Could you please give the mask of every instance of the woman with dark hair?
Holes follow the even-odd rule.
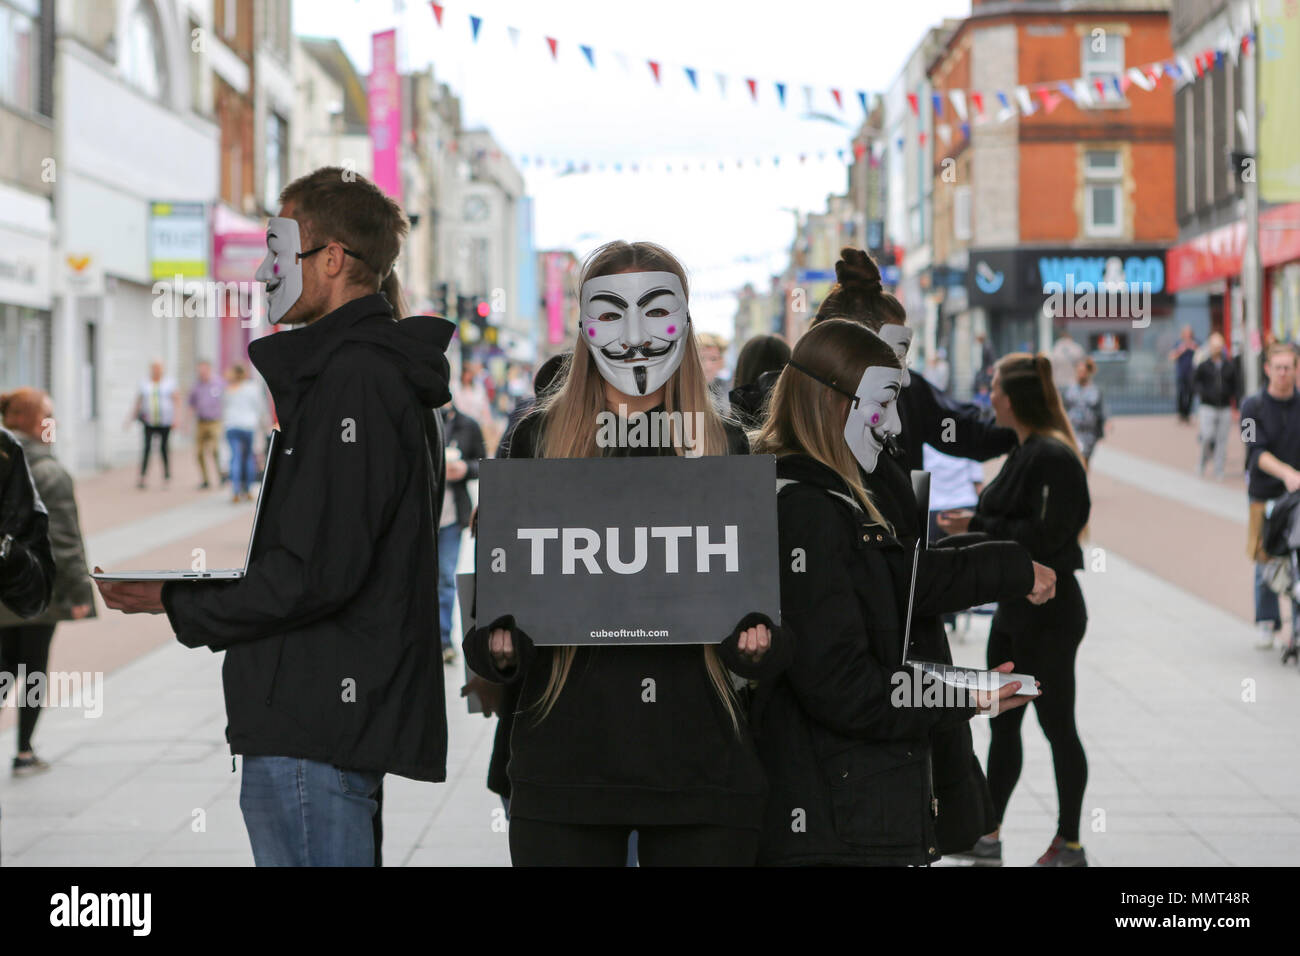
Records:
[[[797,648],[790,668],[774,680],[760,683],[754,708],[760,751],[771,787],[759,860],[762,864],[919,865],[939,857],[937,825],[947,809],[931,767],[931,739],[938,729],[960,727],[978,713],[1015,708],[1027,701],[1014,681],[996,692],[943,694],[904,663],[904,644],[912,594],[917,608],[969,600],[980,589],[1001,597],[1047,598],[1021,545],[1001,541],[919,552],[912,589],[914,544],[900,538],[867,481],[887,457],[883,443],[897,428],[896,400],[902,375],[894,349],[860,324],[834,320],[818,324],[802,337],[772,393],[770,412],[754,443],[755,452],[777,455],[782,620]],[[937,653],[925,633],[912,640],[920,658]]]
[[[729,394],[731,416],[747,428],[755,428],[761,423],[766,398],[789,359],[791,352],[789,345],[778,335],[758,335],[748,340],[740,351],[733,379],[735,386]]]
[[[973,516],[969,512],[940,515],[939,522],[946,532],[980,531],[1022,543],[1034,558],[1057,572],[1057,597],[1042,607],[1018,600],[1001,602],[993,619],[988,646],[988,662],[1012,657],[1022,669],[1041,680],[1043,695],[1034,701],[1037,716],[1051,747],[1059,802],[1058,831],[1036,866],[1087,866],[1086,855],[1078,840],[1088,763],[1075,724],[1075,657],[1088,623],[1085,602],[1074,572],[1084,567],[1079,537],[1089,518],[1090,504],[1086,472],[1070,425],[1053,381],[1051,360],[1046,356],[1015,353],[998,361],[990,396],[999,424],[1014,429],[1019,441],[996,478],[985,487]],[[987,775],[999,822],[1003,817],[1022,765],[1021,711],[1000,715],[992,721]],[[979,863],[1001,864],[1000,827],[979,840],[970,853]]]
[[[510,737],[510,847],[515,865],[624,865],[630,832],[636,831],[641,865],[752,865],[756,856],[766,787],[744,709],[736,696],[732,677],[763,679],[783,667],[786,643],[762,614],[747,615],[720,644],[716,634],[700,634],[698,645],[538,646],[528,637],[529,617],[541,611],[522,607],[468,633],[463,644],[468,664],[482,678],[520,687]],[[580,284],[580,337],[559,388],[540,396],[537,407],[516,428],[510,446],[510,459],[748,453],[745,435],[716,412],[692,328],[685,269],[669,251],[651,243],[613,242],[596,249],[584,264]],[[651,415],[664,412],[693,416],[699,424],[693,441],[676,429],[671,446],[602,448],[598,423],[602,414]],[[674,691],[649,708],[635,691],[647,679]]]

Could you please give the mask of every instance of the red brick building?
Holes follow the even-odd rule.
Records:
[[[1171,301],[1164,288],[1164,252],[1177,235],[1174,202],[1174,103],[1170,79],[1154,84],[1151,70],[1134,75],[1129,71],[1172,58],[1167,2],[1042,2],[1038,0],[972,0],[972,12],[930,64],[934,136],[933,260],[942,274],[931,287],[941,289],[940,339],[954,357],[955,385],[964,392],[978,370],[977,335],[984,333],[996,353],[1046,349],[1065,332],[1098,358],[1101,382],[1113,404],[1134,409],[1163,401],[1156,391],[1157,344],[1170,324]]]

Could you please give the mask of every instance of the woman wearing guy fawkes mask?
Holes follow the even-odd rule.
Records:
[[[773,865],[917,865],[937,859],[933,790],[929,762],[932,731],[961,725],[978,713],[1015,708],[1030,698],[1014,696],[1020,684],[935,705],[935,697],[912,688],[917,676],[901,664],[912,569],[912,544],[900,541],[865,481],[885,459],[884,443],[897,429],[901,368],[892,347],[860,324],[830,319],[811,328],[797,344],[772,393],[768,421],[754,437],[754,452],[777,455],[782,617],[786,635],[795,648],[791,666],[775,680],[760,684],[754,707],[755,730],[770,789],[758,862]],[[1028,555],[1018,544],[1000,542],[922,552],[916,574],[915,607],[961,600],[978,587],[1011,597],[1029,594],[1035,581]]]
[[[1015,433],[983,418],[981,410],[937,395],[927,381],[905,370],[910,331],[906,326],[906,313],[898,299],[884,291],[878,267],[865,251],[845,247],[836,266],[837,283],[821,304],[811,326],[833,319],[852,321],[879,335],[893,350],[903,368],[895,428],[891,427],[877,466],[861,478],[898,540],[909,550],[926,528],[912,487],[911,471],[922,467],[921,448],[926,441],[954,456],[982,459],[1006,452],[1015,443]],[[965,724],[937,727],[932,735],[933,784],[938,804],[936,848],[940,854],[964,852],[996,823],[995,807],[985,775],[974,750],[970,727]],[[997,579],[965,578],[933,591],[934,600],[918,600],[912,625],[913,647],[917,658],[949,665],[953,657],[940,615],[1018,595],[997,594]],[[1056,576],[1049,568],[1030,562],[1027,551],[1016,556],[1022,567],[1032,568],[1034,603],[1050,599]],[[952,547],[972,539],[949,538],[940,546]]]
[[[657,646],[537,647],[528,639],[523,609],[517,621],[509,615],[467,634],[463,647],[472,670],[492,681],[522,684],[511,739],[510,849],[515,865],[624,865],[629,832],[637,830],[641,865],[753,865],[766,787],[743,710],[733,693],[730,672],[745,678],[767,677],[779,670],[789,646],[763,615],[747,615],[721,644]],[[684,268],[670,253],[655,244],[616,242],[597,248],[581,270],[579,337],[561,388],[545,396],[514,431],[510,458],[683,454],[686,448],[599,448],[598,415],[663,411],[702,416],[703,454],[747,453],[745,434],[714,411],[691,328]],[[639,691],[647,676],[660,688],[659,703],[647,708]]]

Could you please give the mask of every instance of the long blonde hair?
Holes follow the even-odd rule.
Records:
[[[598,415],[606,410],[605,380],[601,376],[587,344],[578,341],[561,375],[564,385],[539,400],[530,417],[538,416],[537,457],[550,458],[602,457],[597,441]],[[703,455],[725,455],[729,448],[723,421],[711,400],[692,325],[688,320],[680,366],[664,387],[664,411],[690,414],[704,426],[694,439],[702,444]],[[600,246],[588,256],[580,272],[578,290],[588,279],[625,272],[659,271],[675,273],[689,296],[689,285],[684,267],[668,250],[654,243],[616,241]],[[542,695],[533,706],[540,709],[538,723],[550,713],[565,685],[576,654],[575,646],[562,646],[552,656],[551,671]],[[703,659],[711,682],[726,709],[735,731],[739,733],[737,709],[727,672],[713,645],[703,645]],[[673,430],[674,453],[686,455],[681,431]]]
[[[804,454],[837,472],[854,497],[874,523],[890,528],[860,479],[858,463],[844,439],[843,429],[850,399],[792,365],[786,366],[772,391],[767,419],[751,436],[752,451],[779,456]],[[849,392],[855,390],[867,367],[901,368],[893,348],[861,324],[845,319],[826,319],[815,324],[798,340],[790,361]]]

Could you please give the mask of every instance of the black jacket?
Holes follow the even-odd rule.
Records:
[[[439,416],[443,430],[445,447],[458,449],[467,467],[466,477],[450,483],[455,507],[457,523],[464,527],[469,525],[473,509],[467,483],[478,478],[480,461],[486,456],[486,450],[480,426],[475,420],[455,409],[454,404],[442,409]]]
[[[1193,388],[1203,405],[1220,408],[1229,406],[1240,391],[1237,380],[1238,365],[1232,360],[1225,356],[1218,362],[1208,358],[1197,366],[1193,375]]]
[[[1090,503],[1086,471],[1073,449],[1053,437],[1031,435],[1009,455],[996,478],[984,488],[969,530],[983,532],[993,537],[1018,542],[1026,548],[1034,560],[1053,569],[1058,576],[1056,597],[1040,606],[1031,605],[1026,596],[1028,587],[1020,597],[1001,601],[993,624],[1012,630],[1023,630],[1034,626],[1034,622],[1076,613],[1081,601],[1073,572],[1084,567],[1078,538],[1089,519]]]
[[[271,389],[282,431],[274,472],[262,504],[262,528],[246,577],[235,583],[169,583],[162,598],[180,643],[227,651],[223,674],[231,753],[309,758],[353,770],[389,772],[424,781],[445,779],[446,724],[436,587],[436,458],[434,408],[449,400],[446,347],[454,326],[436,317],[415,316],[396,323],[382,295],[358,298],[312,324],[258,339],[250,347],[250,357]]]
[[[25,624],[52,624],[72,618],[72,608],[81,605],[90,606],[89,618],[96,615],[93,584],[87,569],[72,478],[55,457],[50,446],[24,435],[19,435],[36,490],[48,513],[48,538],[55,565],[55,573],[50,601],[45,613],[24,620],[6,608],[0,606],[0,627],[10,627]]]
[[[567,823],[665,825],[705,824],[757,829],[761,822],[765,785],[742,705],[736,704],[740,735],[708,678],[701,645],[578,647],[564,688],[550,713],[539,721],[537,705],[549,677],[556,648],[535,646],[527,636],[528,621],[522,615],[500,619],[468,633],[463,644],[469,667],[488,680],[520,685],[510,738],[509,775],[512,817]],[[756,679],[776,674],[786,663],[790,645],[775,631],[772,648],[757,666],[742,660],[736,649],[739,630],[760,623],[775,626],[762,615],[747,615],[721,644],[714,645],[724,665],[740,677]],[[488,637],[493,627],[510,628],[518,663],[508,674],[498,671],[488,651]],[[539,414],[524,418],[514,433],[510,458],[529,458],[535,455]],[[654,679],[658,701],[652,705],[642,701],[643,680]],[[748,450],[742,433],[728,426],[733,452]],[[669,449],[637,448],[614,451],[636,456],[661,454]]]
[[[833,471],[810,458],[791,455],[778,461],[778,478],[795,481],[779,493],[782,616],[787,638],[794,644],[793,661],[782,677],[759,686],[755,715],[758,743],[770,788],[759,861],[768,864],[920,865],[938,858],[930,761],[930,736],[936,728],[963,725],[975,712],[971,706],[916,706],[915,676],[900,663],[913,552],[844,498],[849,489]],[[1033,576],[1015,545],[984,544],[922,552],[918,566],[914,613],[934,614],[969,605],[976,595],[1028,592]],[[933,658],[936,649],[923,647],[917,656]]]
[[[1017,438],[1013,430],[997,426],[990,411],[972,403],[958,401],[941,392],[921,374],[911,370],[909,386],[902,389],[897,404],[902,430],[898,440],[906,455],[907,467],[912,470],[923,470],[923,444],[930,444],[932,448],[955,457],[985,461],[1009,452],[1016,446]]]
[[[0,539],[12,534],[13,540],[8,558],[0,563],[0,602],[20,618],[29,619],[43,613],[50,599],[56,572],[48,534],[48,515],[33,483],[22,446],[12,433],[0,427]]]
[[[755,381],[731,390],[729,396],[731,417],[748,430],[761,426],[766,416],[767,404],[771,392],[783,370],[771,370],[760,375]]]

